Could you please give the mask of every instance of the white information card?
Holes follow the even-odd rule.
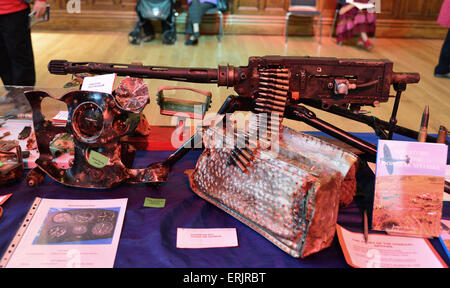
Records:
[[[88,77],[84,77],[82,85],[81,90],[86,91],[98,92],[110,94],[112,93],[114,87],[114,83],[116,76],[116,74],[103,74],[105,75],[100,75]]]
[[[350,266],[358,268],[448,268],[446,264],[426,238],[394,236],[383,234],[369,234],[368,242],[366,243],[362,233],[357,233],[349,231],[337,224],[337,235],[346,260]]]
[[[177,239],[176,248],[213,248],[230,247],[234,247],[238,246],[237,233],[235,228],[206,228],[202,229],[192,228],[177,228]]]

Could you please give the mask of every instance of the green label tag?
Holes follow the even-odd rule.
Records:
[[[166,199],[162,199],[152,198],[146,197],[144,203],[144,207],[158,208],[162,208],[166,206],[165,205]]]
[[[4,164],[4,163],[0,161],[0,166],[1,168]]]
[[[108,164],[109,158],[100,153],[97,152],[93,150],[91,150],[89,154],[88,163],[93,166],[97,168],[102,168]]]

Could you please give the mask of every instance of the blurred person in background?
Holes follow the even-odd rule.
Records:
[[[29,16],[31,9],[29,4],[22,0],[0,0],[0,77],[4,85],[34,86],[36,81],[34,59],[31,37],[29,26]],[[35,18],[41,17],[46,11],[46,0],[35,0],[32,10],[36,12]]]
[[[354,5],[345,0],[336,0],[341,6],[338,17],[338,23],[336,28],[337,42],[340,45],[344,41],[358,36],[357,45],[368,50],[373,49],[373,44],[368,38],[375,36],[376,18],[375,9],[359,9]],[[374,1],[366,0],[355,0],[355,2],[366,4]]]
[[[448,28],[447,35],[442,46],[441,50],[438,64],[435,68],[434,75],[441,78],[450,78],[450,0],[444,0],[444,1],[441,7],[440,13],[438,17],[437,23],[443,26]]]
[[[154,1],[150,0],[137,0],[136,10],[138,18],[138,22],[133,31],[129,35],[129,40],[131,44],[139,44],[143,33],[144,37],[142,39],[143,42],[149,42],[155,39],[155,31],[151,20],[160,20],[162,31],[162,42],[166,45],[173,45],[176,41],[175,12],[174,8],[177,0]]]
[[[198,45],[198,39],[200,35],[200,25],[202,18],[206,12],[210,9],[217,7],[217,0],[188,0],[188,6],[189,4],[188,13],[188,17],[186,31],[186,38],[185,45]]]

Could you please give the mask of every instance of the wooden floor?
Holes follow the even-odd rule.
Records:
[[[398,117],[398,124],[415,130],[419,129],[422,113],[426,104],[430,106],[429,133],[436,133],[440,125],[450,128],[450,79],[438,79],[433,76],[433,71],[437,61],[443,40],[401,39],[376,39],[374,48],[370,53],[352,46],[337,46],[334,39],[325,36],[320,48],[315,38],[290,37],[287,45],[284,45],[284,38],[279,36],[258,36],[226,35],[220,45],[215,35],[201,36],[198,47],[184,46],[183,35],[179,34],[177,43],[172,46],[162,45],[160,39],[137,46],[128,44],[127,33],[120,32],[64,33],[48,32],[50,33],[36,32],[32,35],[36,62],[37,78],[37,86],[50,87],[61,87],[70,80],[70,76],[50,75],[47,70],[47,63],[53,59],[65,59],[71,61],[86,61],[124,63],[141,62],[146,65],[189,67],[203,67],[216,68],[220,65],[246,66],[250,56],[278,55],[297,56],[320,56],[350,58],[386,58],[394,62],[394,72],[418,72],[421,76],[420,84],[410,85],[402,97]],[[161,85],[171,85],[186,86],[211,91],[213,95],[213,102],[210,110],[215,113],[228,95],[235,94],[233,90],[211,84],[180,83],[158,80],[146,80],[150,88],[151,102],[145,112],[152,125],[168,125],[173,124],[168,116],[161,116],[156,101],[156,90]],[[373,132],[367,126],[320,111],[316,113],[325,120],[351,132]],[[390,103],[383,104],[378,108],[368,108],[374,115],[386,120],[389,119],[394,99]],[[284,124],[299,130],[315,130],[305,125],[286,120]]]

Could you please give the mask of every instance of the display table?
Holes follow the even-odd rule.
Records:
[[[0,256],[4,253],[22,222],[35,197],[62,199],[100,199],[129,198],[114,267],[155,267],[164,268],[168,267],[187,268],[249,268],[350,267],[346,262],[337,238],[335,237],[332,246],[320,252],[303,259],[294,258],[284,252],[250,228],[199,197],[190,189],[188,179],[184,174],[184,170],[194,168],[201,151],[192,151],[174,166],[167,183],[157,187],[144,184],[126,184],[112,189],[96,190],[71,188],[54,182],[47,176],[39,187],[30,187],[23,181],[0,189],[0,195],[14,193],[3,205],[4,213],[0,220]],[[239,246],[232,248],[189,249],[176,249],[176,238],[177,228],[236,228],[238,237]],[[338,219],[340,225],[352,231],[362,232],[361,215],[356,205],[353,201],[348,207],[340,209]],[[136,165],[139,169],[153,162],[164,160],[172,151],[140,151],[136,158]],[[148,208],[143,206],[145,197],[166,199],[165,208]],[[437,238],[429,240],[448,266],[450,262]],[[443,218],[450,218],[450,202],[444,202]],[[365,135],[364,140],[374,143],[377,139],[372,135]]]

